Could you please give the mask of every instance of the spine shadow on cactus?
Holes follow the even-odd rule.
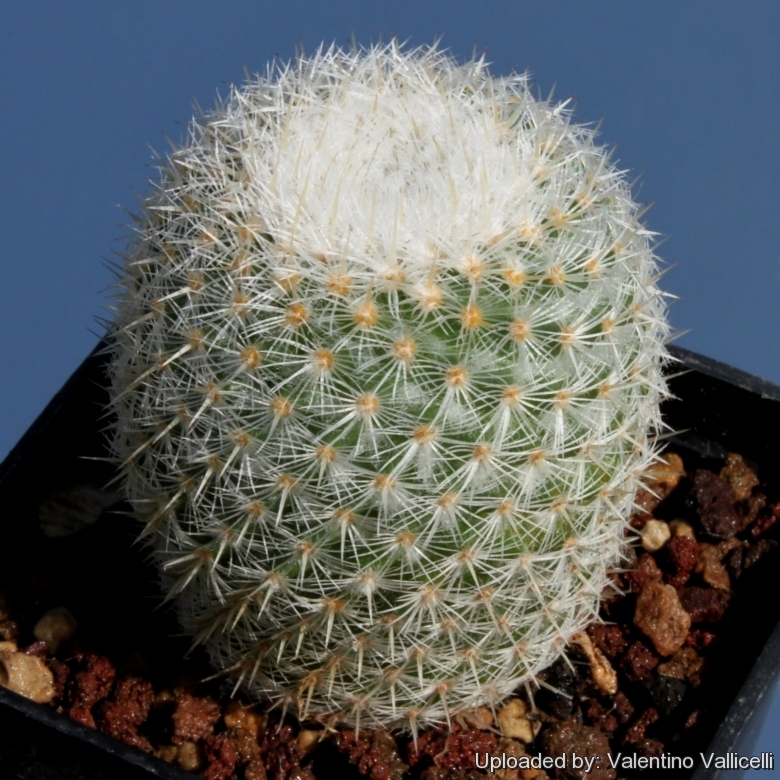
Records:
[[[192,123],[187,142],[160,165],[161,177],[142,209],[120,278],[113,361],[114,453],[183,625],[250,694],[297,706],[299,714],[411,727],[449,720],[455,711],[496,703],[547,666],[597,613],[599,598],[620,556],[634,493],[643,470],[656,458],[668,330],[650,234],[641,224],[627,184],[587,127],[573,124],[565,108],[533,99],[525,75],[493,80],[481,60],[461,66],[435,48],[404,52],[392,45],[347,53],[332,48],[232,91],[213,113]]]

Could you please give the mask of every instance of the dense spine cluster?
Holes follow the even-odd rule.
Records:
[[[611,566],[617,562],[638,479],[654,457],[667,329],[654,256],[625,179],[585,127],[572,123],[565,107],[534,99],[524,76],[492,79],[482,60],[460,66],[436,48],[402,52],[393,44],[359,51],[323,50],[233,91],[212,113],[192,122],[187,142],[161,165],[161,180],[144,205],[122,274],[113,359],[114,449],[185,628],[251,692],[313,715],[337,714],[345,722],[411,726],[449,719],[455,711],[498,701],[550,663],[594,615]]]

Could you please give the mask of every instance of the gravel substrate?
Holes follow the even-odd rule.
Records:
[[[365,777],[374,780],[474,780],[489,772],[491,756],[503,761],[494,774],[502,780],[616,780],[644,775],[640,769],[612,765],[625,759],[687,757],[705,749],[778,616],[777,598],[764,598],[777,552],[780,509],[778,486],[762,484],[738,454],[718,463],[670,453],[638,500],[643,509],[631,521],[636,536],[625,570],[613,575],[614,591],[604,595],[601,623],[594,623],[571,643],[567,655],[541,674],[538,686],[522,690],[495,712],[487,708],[455,716],[451,731],[428,729],[416,737],[379,730],[344,731],[335,721],[302,723],[233,697],[228,682],[212,678],[204,657],[196,650],[182,663],[189,641],[176,636],[170,613],[153,607],[160,601],[142,549],[131,544],[132,522],[105,511],[98,522],[67,537],[40,537],[34,560],[21,557],[0,576],[0,683],[124,742],[211,780],[304,780]],[[690,768],[665,772],[666,778],[691,776]],[[570,757],[575,753],[589,762],[576,767]],[[566,767],[553,765],[559,756],[567,756]]]

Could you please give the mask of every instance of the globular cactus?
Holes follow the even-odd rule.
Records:
[[[534,99],[524,75],[493,79],[481,59],[462,66],[434,47],[405,52],[393,44],[358,51],[324,50],[235,89],[213,112],[192,122],[187,141],[160,164],[162,177],[145,203],[123,267],[113,345],[114,450],[184,626],[249,692],[305,714],[407,727],[449,720],[454,712],[497,702],[548,665],[595,615],[611,568],[618,564],[638,479],[656,455],[667,326],[650,234],[642,227],[624,175],[594,141],[594,130],[572,123],[566,106]]]

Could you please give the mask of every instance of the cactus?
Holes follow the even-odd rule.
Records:
[[[351,52],[329,48],[251,81],[191,124],[186,142],[160,162],[161,178],[144,204],[122,268],[112,340],[113,451],[183,627],[249,692],[306,715],[408,728],[448,721],[455,712],[498,702],[560,656],[570,638],[595,618],[610,569],[618,565],[638,480],[656,456],[668,332],[651,241],[625,179],[587,127],[573,123],[568,108],[532,97],[526,75],[492,78],[482,59],[461,66],[436,47],[404,51],[394,43]]]

